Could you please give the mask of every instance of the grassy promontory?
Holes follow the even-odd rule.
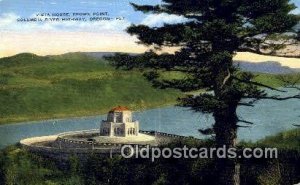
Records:
[[[106,113],[110,108],[119,105],[126,105],[134,110],[138,110],[165,105],[174,104],[181,92],[169,89],[163,90],[155,89],[142,75],[140,71],[132,71],[128,72],[115,69],[107,64],[105,60],[89,57],[84,54],[78,53],[67,54],[58,56],[49,56],[43,57],[32,54],[27,53],[0,59],[0,124],[34,120],[93,115]]]
[[[11,123],[26,121],[59,118],[96,115],[105,113],[112,107],[119,105],[125,105],[134,110],[138,110],[174,104],[176,100],[182,93],[172,89],[155,89],[142,75],[141,71],[124,71],[115,69],[102,59],[93,58],[81,53],[73,53],[56,56],[47,56],[43,57],[28,53],[24,53],[10,57],[2,58],[0,60],[0,124]],[[266,84],[277,87],[282,85],[275,75],[267,74],[258,74],[257,80]],[[164,76],[174,78],[181,78],[181,74],[171,73]]]

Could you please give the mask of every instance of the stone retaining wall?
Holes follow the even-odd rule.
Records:
[[[103,156],[107,156],[118,155],[120,154],[121,148],[124,144],[105,143],[99,143],[91,141],[81,140],[69,138],[66,138],[66,136],[79,135],[83,135],[86,137],[90,135],[92,137],[97,135],[100,130],[96,129],[94,130],[90,130],[70,132],[63,133],[58,135],[37,137],[25,139],[20,141],[20,144],[26,149],[32,152],[40,154],[47,157],[59,159],[66,160],[71,156],[76,155],[81,159],[85,159],[89,154],[95,154]],[[177,135],[160,132],[150,131],[140,131],[140,133],[156,136],[157,138],[180,139],[186,138],[187,137]],[[134,147],[142,147],[147,146],[144,144],[130,144]]]
[[[93,141],[79,140],[77,139],[67,138],[67,136],[72,136],[77,135],[75,136],[81,135],[85,135],[83,136],[88,137],[90,134],[90,137],[96,136],[98,134],[99,130],[89,130],[85,131],[73,132],[69,132],[63,133],[58,135],[57,140],[59,143],[59,148],[80,148],[84,147],[88,148],[92,148],[94,149],[100,147],[121,147],[125,144],[104,143],[100,143]],[[140,129],[140,133],[146,134],[159,137],[163,137],[174,138],[179,139],[186,138],[185,136],[181,136],[173,134],[169,134],[161,132],[149,131],[141,131]],[[133,145],[137,145],[141,147],[146,145],[144,144],[130,144]]]

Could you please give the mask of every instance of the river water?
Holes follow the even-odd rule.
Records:
[[[238,140],[255,141],[282,131],[295,128],[293,124],[300,124],[300,100],[296,99],[291,99],[284,101],[262,100],[255,104],[255,108],[249,107],[240,107],[238,110],[238,114],[241,118],[256,123],[248,128],[240,128],[238,134]],[[200,138],[205,138],[196,131],[200,128],[207,128],[212,125],[213,121],[212,116],[194,112],[186,108],[172,106],[147,110],[134,113],[134,119],[140,121],[140,129],[145,130],[153,130],[175,134],[186,136],[192,136]],[[105,119],[106,115],[99,116],[53,120],[49,120],[2,125],[0,127],[0,148],[16,143],[21,139],[36,136],[50,135],[68,131],[75,131],[99,128],[101,120]],[[292,95],[298,92],[295,90],[289,90],[289,92],[284,94],[284,96]]]

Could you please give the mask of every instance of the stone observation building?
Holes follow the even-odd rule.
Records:
[[[110,110],[107,116],[107,120],[103,120],[100,127],[100,136],[121,137],[139,136],[139,122],[137,121],[133,121],[132,118],[132,113],[127,107],[119,106]]]
[[[107,116],[107,119],[102,121],[100,127],[100,133],[99,128],[90,130],[76,131],[61,133],[57,135],[27,138],[20,141],[21,145],[29,150],[46,156],[50,158],[56,158],[60,160],[69,160],[70,156],[76,155],[81,159],[86,158],[87,154],[93,152],[94,154],[107,156],[115,154],[120,155],[122,145],[143,146],[147,145],[154,146],[164,145],[174,141],[174,139],[182,139],[185,137],[154,131],[141,131],[139,127],[139,121],[132,121],[132,112],[127,107],[119,106],[110,110]]]

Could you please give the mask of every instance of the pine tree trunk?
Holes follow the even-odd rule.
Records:
[[[216,144],[218,148],[226,146],[226,151],[230,148],[236,148],[237,130],[237,125],[236,106],[229,106],[229,108],[219,110],[214,113],[215,121],[214,130],[216,134]],[[217,179],[218,179],[216,184],[221,185],[240,185],[240,167],[236,159],[231,159],[227,157],[225,158],[216,158]]]

